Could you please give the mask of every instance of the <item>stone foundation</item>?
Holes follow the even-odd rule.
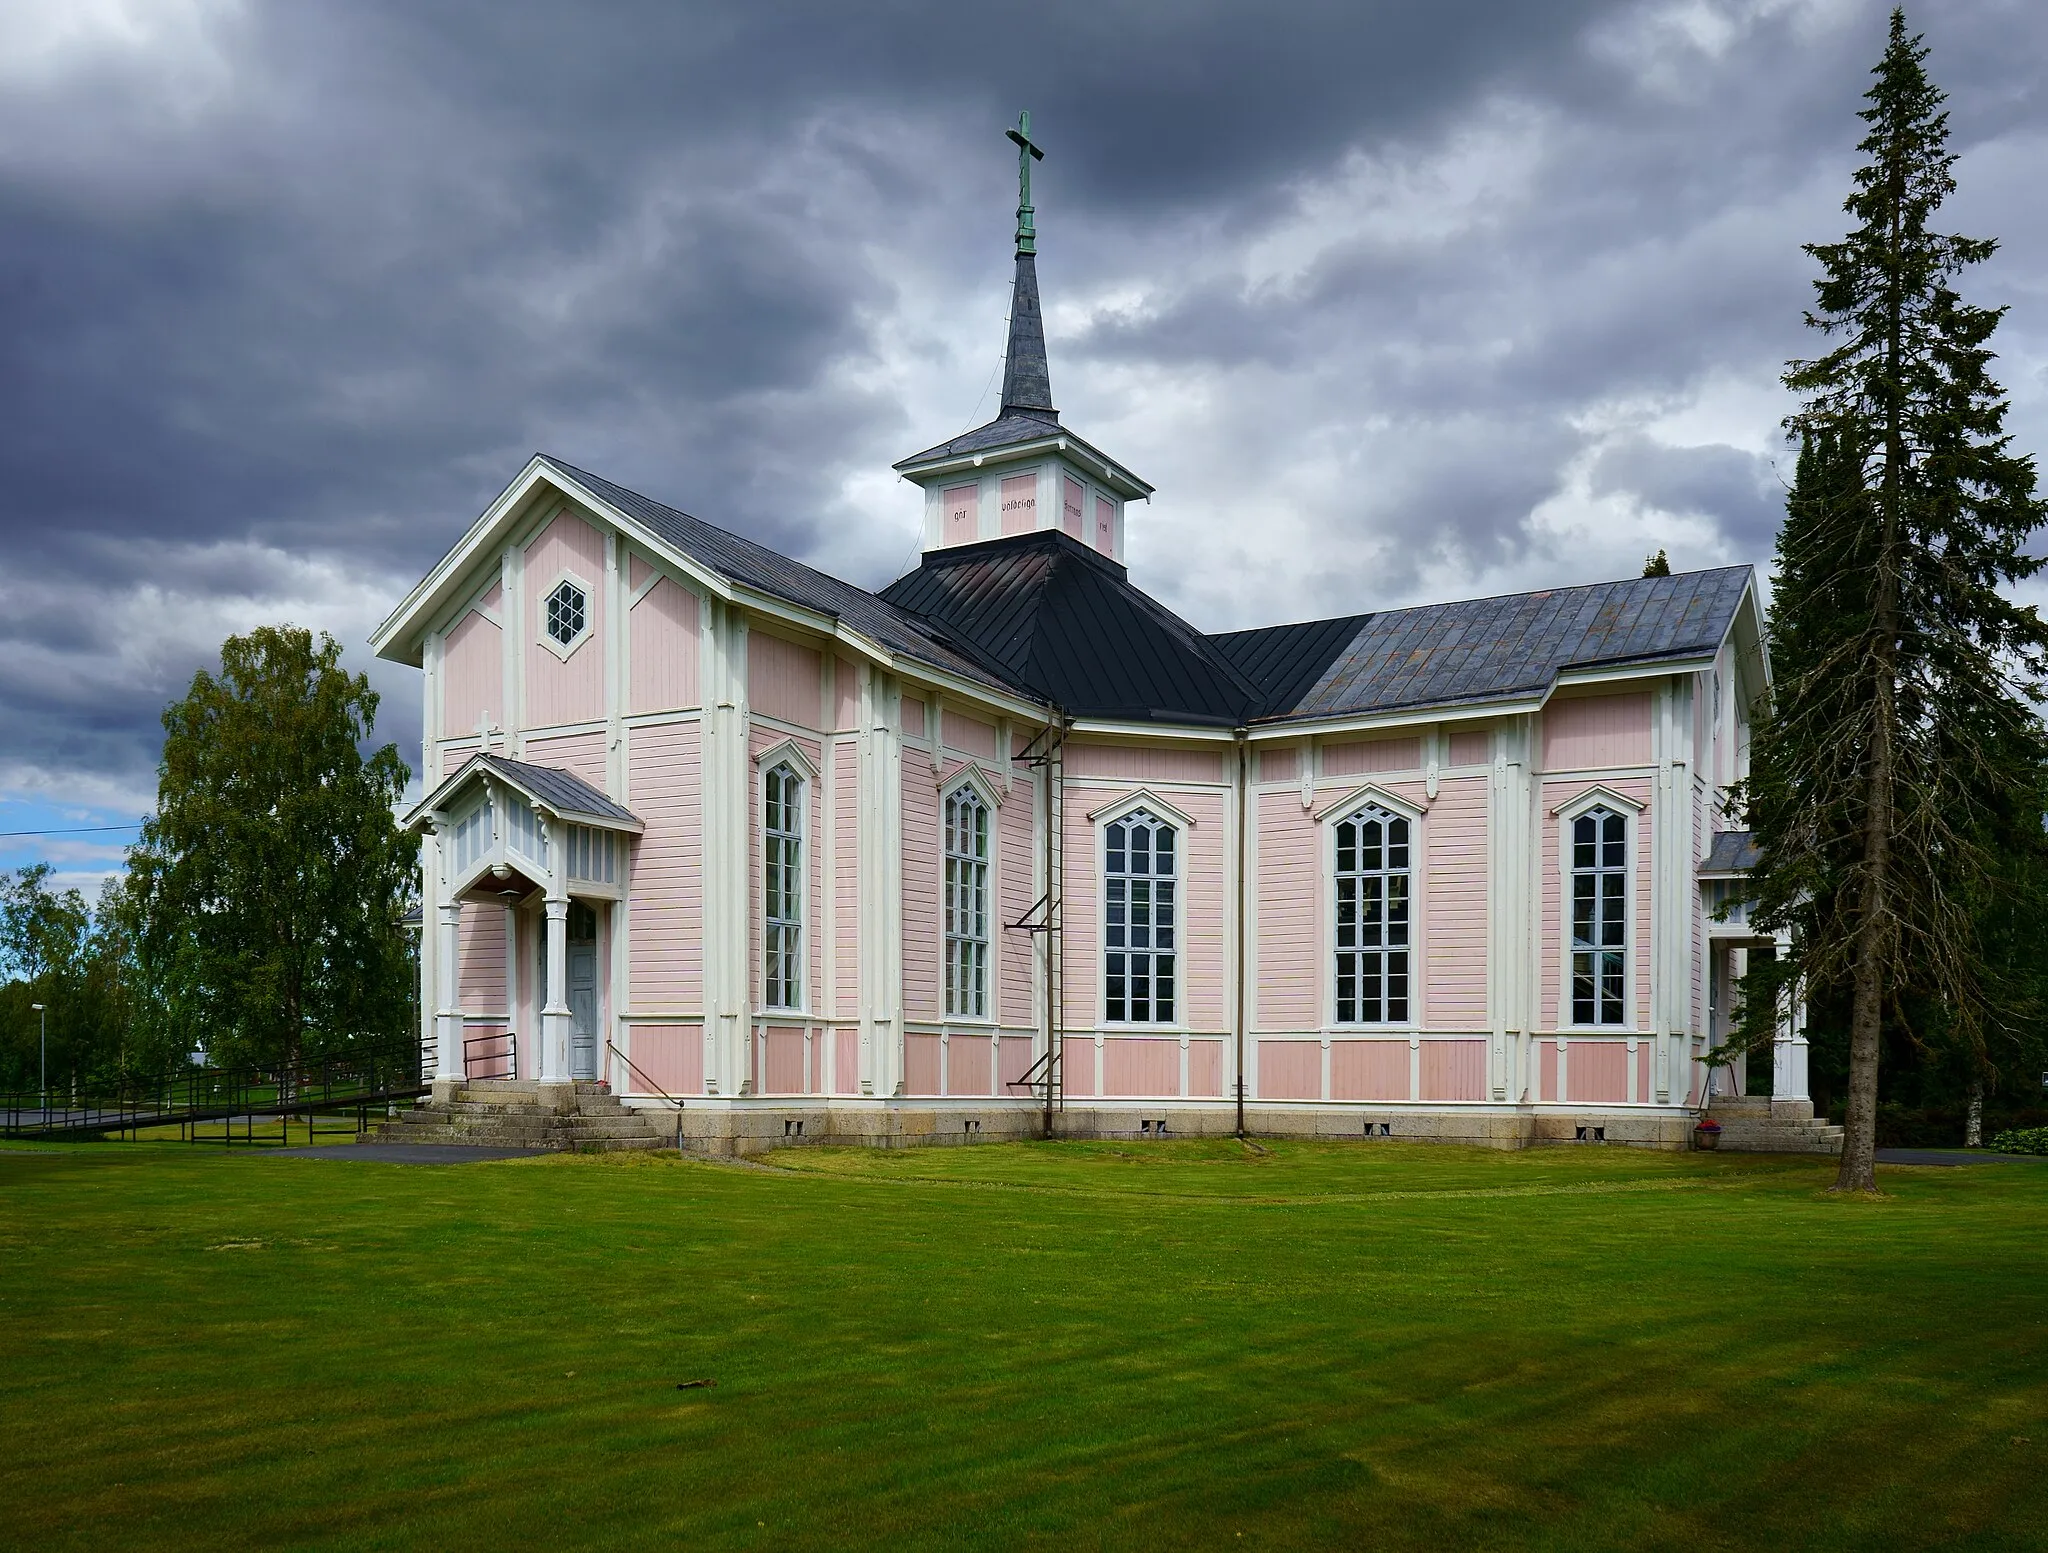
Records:
[[[1027,1105],[971,1102],[883,1101],[688,1103],[678,1114],[666,1102],[630,1102],[651,1125],[686,1151],[725,1157],[757,1155],[775,1148],[806,1145],[896,1148],[1029,1140],[1044,1136],[1042,1109]],[[1690,1148],[1693,1115],[1676,1109],[1569,1107],[1352,1107],[1247,1105],[1246,1128],[1253,1137],[1306,1137],[1421,1142],[1508,1149],[1555,1145],[1595,1144],[1680,1151]],[[1230,1136],[1237,1125],[1233,1106],[1160,1102],[1076,1103],[1054,1113],[1054,1136],[1079,1139],[1130,1139]]]

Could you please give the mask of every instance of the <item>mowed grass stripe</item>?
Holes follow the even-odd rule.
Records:
[[[2048,1413],[2041,1298],[2048,1172],[2028,1166],[1888,1173],[1885,1203],[1834,1202],[1819,1163],[1558,1150],[1508,1156],[1411,1146],[1167,1143],[794,1154],[780,1172],[572,1157],[431,1170],[110,1144],[0,1160],[0,1419],[14,1448],[0,1462],[0,1539],[43,1545],[364,1547],[1072,1544],[1665,1547],[2037,1546]]]

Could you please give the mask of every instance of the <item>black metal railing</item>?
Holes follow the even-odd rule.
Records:
[[[678,1137],[680,1137],[680,1113],[685,1109],[682,1101],[670,1095],[657,1084],[624,1053],[607,1039],[605,1045],[612,1055],[643,1082],[654,1093],[673,1106],[678,1115]]]
[[[256,1142],[288,1139],[293,1118],[304,1120],[310,1133],[317,1114],[356,1111],[359,1128],[367,1124],[368,1108],[425,1093],[418,1044],[394,1048],[380,1048],[291,1065],[263,1065],[234,1068],[187,1068],[149,1080],[128,1079],[93,1090],[44,1095],[33,1091],[0,1097],[0,1136],[43,1139],[135,1136],[144,1131],[176,1126],[187,1141]]]
[[[517,1033],[508,1031],[465,1038],[463,1042],[464,1075],[466,1079],[511,1079],[517,1077]],[[481,1066],[491,1071],[478,1071]],[[493,1047],[488,1051],[480,1048]]]

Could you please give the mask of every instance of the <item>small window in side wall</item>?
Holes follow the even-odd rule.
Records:
[[[564,579],[547,596],[545,603],[545,629],[548,636],[562,648],[571,647],[583,636],[588,624],[588,595],[574,580]]]
[[[1112,500],[1098,496],[1094,503],[1095,518],[1091,543],[1101,554],[1113,556],[1115,552],[1115,534],[1116,506]]]
[[[1104,938],[1105,1020],[1118,1023],[1173,1023],[1177,1006],[1177,833],[1174,826],[1141,808],[1105,826],[1105,897]]]
[[[943,818],[944,861],[943,896],[945,951],[945,1007],[950,1016],[980,1019],[988,1016],[989,916],[989,810],[974,789],[962,787],[946,799]]]
[[[1570,951],[1571,1024],[1581,1026],[1618,1026],[1628,1024],[1628,818],[1601,805],[1574,817],[1569,823]]]
[[[1405,1023],[1410,1020],[1411,924],[1411,821],[1372,804],[1339,821],[1334,832],[1335,1022],[1340,1024]]]
[[[803,1002],[802,937],[804,780],[787,764],[778,764],[765,775],[763,800],[763,941],[764,963],[763,1003],[772,1008],[799,1009]]]

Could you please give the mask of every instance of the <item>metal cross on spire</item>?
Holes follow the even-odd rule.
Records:
[[[1035,233],[1030,186],[1031,161],[1043,159],[1045,152],[1030,139],[1030,114],[1025,111],[1020,113],[1018,126],[1006,131],[1007,137],[1019,147],[1019,204],[1017,214],[1016,249],[1017,255],[1035,254]]]

